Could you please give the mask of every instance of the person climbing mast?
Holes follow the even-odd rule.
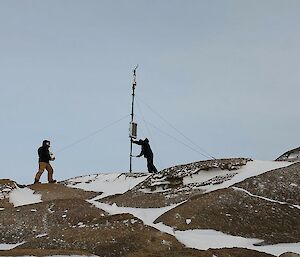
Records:
[[[144,156],[147,160],[147,164],[148,172],[153,173],[154,173],[158,172],[154,164],[153,163],[153,153],[150,146],[148,138],[146,138],[143,140],[141,139],[137,141],[135,140],[131,141],[134,143],[138,145],[141,145],[141,150],[140,154],[135,157],[139,157]]]
[[[53,179],[53,169],[50,163],[50,161],[54,161],[55,159],[54,155],[49,151],[50,145],[50,141],[48,140],[44,140],[42,146],[38,148],[39,163],[39,167],[38,171],[35,176],[34,184],[40,183],[39,181],[41,176],[45,169],[48,171],[48,182],[50,183],[54,183],[57,181]]]

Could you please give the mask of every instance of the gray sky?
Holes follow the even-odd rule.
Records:
[[[253,0],[203,1],[129,0],[125,1],[61,0],[1,0],[0,5],[0,71],[1,167],[0,178],[10,178],[22,183],[31,183],[37,168],[37,150],[43,139],[50,139],[57,159],[53,164],[56,178],[60,180],[79,175],[100,172],[127,172],[129,167],[129,145],[128,130],[129,116],[114,125],[71,147],[68,146],[98,130],[130,114],[132,70],[139,63],[136,92],[137,96],[136,112],[140,138],[149,137],[154,153],[156,166],[160,169],[178,164],[207,159],[198,152],[204,152],[184,138],[165,121],[171,124],[207,152],[218,158],[243,156],[263,160],[272,160],[288,149],[300,146],[298,141],[300,122],[299,114],[300,48],[300,1]],[[134,171],[146,170],[146,160],[134,159]],[[134,151],[137,155],[140,150],[136,145]]]

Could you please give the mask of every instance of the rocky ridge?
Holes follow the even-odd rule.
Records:
[[[248,256],[261,257],[273,255],[239,247],[200,250],[188,248],[171,233],[160,231],[134,215],[128,213],[112,214],[98,207],[97,202],[114,209],[120,206],[135,208],[149,208],[162,207],[179,204],[156,219],[155,223],[169,226],[175,233],[203,229],[212,229],[229,235],[260,239],[259,244],[264,245],[279,243],[296,243],[300,241],[299,204],[300,188],[299,184],[300,162],[244,179],[229,186],[221,186],[242,175],[247,165],[253,162],[248,158],[233,158],[231,159],[213,160],[175,166],[152,175],[144,174],[121,174],[113,179],[114,183],[121,179],[126,182],[136,179],[138,183],[126,192],[108,196],[104,193],[84,190],[76,187],[92,186],[96,179],[100,179],[102,175],[96,175],[73,179],[55,184],[41,184],[24,187],[41,196],[41,202],[16,207],[10,202],[9,193],[20,188],[17,183],[9,180],[0,180],[0,224],[1,236],[0,244],[21,244],[10,250],[0,251],[0,256],[21,256],[25,255],[46,256],[53,254],[68,254],[106,256],[135,256],[204,256],[233,257]]]

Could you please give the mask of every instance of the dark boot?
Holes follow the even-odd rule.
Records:
[[[42,183],[38,181],[40,180],[35,179],[34,184],[39,184]]]
[[[56,183],[58,181],[54,180],[50,180],[52,181],[49,181],[49,183]]]

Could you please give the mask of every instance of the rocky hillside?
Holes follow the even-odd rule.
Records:
[[[162,222],[167,225],[180,230],[205,229],[212,229],[223,232],[227,234],[249,238],[257,238],[262,239],[259,245],[285,243],[295,243],[299,242],[300,236],[300,218],[299,185],[296,186],[295,181],[300,181],[300,162],[289,167],[274,170],[256,177],[248,179],[231,187],[215,191],[209,194],[205,194],[193,197],[186,202],[159,217],[155,222]]]
[[[95,256],[203,256],[207,257],[276,256],[289,251],[300,253],[300,163],[271,162],[255,161],[245,158],[233,158],[198,162],[172,167],[156,174],[138,173],[128,174],[120,173],[98,174],[79,177],[53,184],[42,184],[23,186],[11,180],[0,180],[0,256],[48,256],[52,255]]]
[[[300,147],[293,149],[286,152],[277,158],[276,157],[276,161],[292,161],[290,162],[300,161]]]

